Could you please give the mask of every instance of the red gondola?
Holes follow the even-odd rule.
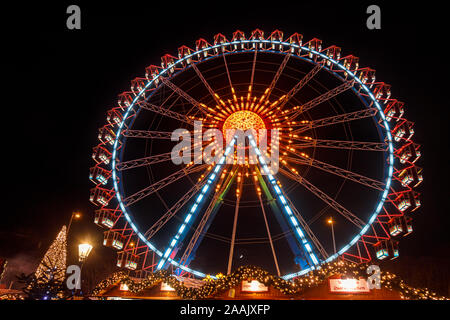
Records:
[[[407,216],[398,216],[400,217],[395,217],[391,219],[388,223],[388,227],[390,235],[393,236],[401,235],[405,236],[409,234],[413,231],[412,226],[412,218]]]
[[[400,121],[398,120],[403,116],[404,112],[404,103],[397,100],[390,100],[387,104],[387,105],[384,111],[386,118],[386,120],[390,122],[392,119],[396,119],[396,121]]]
[[[93,183],[97,185],[99,184],[106,185],[108,181],[108,180],[111,176],[111,171],[108,170],[103,168],[97,164],[96,166],[90,168],[89,178]]]
[[[98,225],[103,227],[112,228],[114,225],[117,218],[115,214],[115,210],[111,209],[102,208],[95,211],[94,223]]]
[[[374,245],[375,252],[377,259],[382,260],[389,258],[392,260],[398,257],[399,256],[398,241],[392,240],[384,240],[380,241],[375,244]]]
[[[98,139],[103,143],[113,145],[116,136],[110,125],[106,125],[99,129]]]
[[[111,155],[111,154],[107,149],[100,145],[95,147],[94,146],[92,156],[93,160],[97,163],[102,163],[106,165],[110,163]]]
[[[402,139],[409,140],[411,139],[414,133],[413,124],[414,123],[404,120],[395,127],[392,131],[394,138],[395,141],[398,142]]]
[[[132,270],[136,270],[137,266],[139,262],[139,256],[131,252],[127,252],[121,251],[123,252],[118,252],[117,264],[117,267],[126,268]]]
[[[119,250],[121,250],[124,246],[126,239],[126,237],[120,233],[113,231],[109,230],[104,232],[104,239],[103,244],[104,246],[113,248]]]
[[[114,126],[116,125],[118,126],[122,122],[123,118],[120,108],[113,108],[107,112],[107,122]]]
[[[416,187],[423,181],[422,168],[417,167],[413,166],[405,169],[399,173],[398,177],[403,187],[409,186]]]
[[[109,202],[114,195],[114,191],[102,188],[101,188],[97,186],[97,187],[91,189],[90,192],[90,198],[89,198],[92,203],[98,206],[106,206],[110,203]]]
[[[405,212],[409,209],[411,209],[410,212],[412,212],[419,208],[421,204],[419,196],[420,196],[420,194],[414,191],[407,191],[409,192],[404,192],[398,195],[394,202],[397,207],[401,212]]]

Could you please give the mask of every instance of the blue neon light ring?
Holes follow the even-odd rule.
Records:
[[[308,52],[318,56],[328,61],[340,69],[346,72],[353,80],[357,82],[366,93],[377,109],[382,119],[388,144],[388,172],[386,180],[385,188],[375,210],[371,216],[369,221],[353,239],[336,253],[321,263],[328,263],[344,253],[358,241],[367,231],[376,218],[383,207],[389,191],[392,180],[394,159],[394,150],[390,128],[383,111],[377,100],[371,90],[351,71],[346,68],[338,62],[322,53],[306,47],[281,41],[252,39],[253,40],[245,40],[226,42],[207,47],[180,58],[169,67],[164,69],[154,78],[148,81],[145,86],[133,100],[127,109],[117,131],[113,146],[111,166],[113,183],[116,197],[125,218],[138,237],[147,245],[149,249],[155,252],[158,256],[162,257],[163,253],[159,250],[149,241],[145,237],[137,228],[122,201],[117,182],[116,163],[116,156],[119,139],[126,119],[129,113],[133,108],[136,102],[142,97],[144,92],[162,75],[166,73],[169,69],[181,64],[182,62],[203,52],[222,47],[250,43],[254,44],[263,43],[281,45]],[[167,261],[183,270],[193,274],[199,277],[205,277],[206,274],[182,265],[168,257]],[[194,63],[199,63],[221,55],[231,54],[238,52],[254,52],[256,49],[251,48],[243,50],[218,53]],[[281,278],[288,280],[305,274],[316,268],[311,267],[298,272],[285,275]],[[285,52],[265,49],[264,52],[270,52],[282,54],[288,54]],[[315,63],[312,59],[305,58],[295,54],[291,54],[299,58]],[[179,74],[191,66],[188,64],[175,74]],[[330,69],[324,67],[336,76],[341,77]],[[361,94],[355,93],[361,98]]]

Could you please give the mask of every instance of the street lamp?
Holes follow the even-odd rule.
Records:
[[[327,221],[327,223],[331,225],[332,236],[333,244],[334,254],[336,254],[336,247],[334,231],[334,222],[331,216]]]
[[[77,219],[79,219],[81,217],[81,213],[77,211],[76,212],[72,212],[70,220],[68,226],[67,230],[67,234],[68,236],[69,232],[72,222],[74,218]]]
[[[83,244],[79,244],[78,249],[79,247],[79,261],[83,263],[84,263],[87,258],[89,255],[92,249],[92,245],[88,244],[89,243],[85,243]]]
[[[81,272],[83,268],[84,264],[90,253],[92,249],[93,248],[91,244],[87,243],[83,243],[78,245],[79,257],[79,262],[81,262],[80,273],[80,274],[77,280],[77,288],[80,284],[81,276]]]

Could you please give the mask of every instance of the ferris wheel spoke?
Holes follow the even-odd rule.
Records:
[[[172,132],[159,131],[143,130],[136,130],[128,129],[123,131],[123,136],[124,136],[128,138],[140,138],[161,139],[166,139],[170,140],[172,135]]]
[[[163,83],[179,95],[185,99],[191,104],[197,108],[206,115],[208,114],[208,110],[200,103],[180,88],[171,82],[169,79],[165,78],[161,78]]]
[[[181,258],[179,264],[188,266],[193,250],[195,253],[195,247],[198,247],[197,243],[201,235],[203,235],[208,230],[204,230],[206,225],[211,218],[211,214],[217,211],[223,201],[224,197],[228,191],[231,184],[235,177],[235,173],[231,175],[228,175],[227,180],[222,186],[219,190],[217,190],[204,213],[191,238],[188,245],[185,250]]]
[[[297,109],[287,112],[282,115],[289,116],[288,120],[293,120],[299,115],[310,110],[315,107],[331,99],[353,87],[355,82],[354,80],[350,81],[346,81],[337,87],[326,92],[317,97],[302,105]]]
[[[192,186],[190,190],[181,197],[172,207],[168,209],[166,213],[145,232],[145,236],[149,239],[153,237],[165,224],[173,218],[180,209],[184,207],[197,192],[202,188],[205,183],[205,179],[201,179],[203,180],[197,182],[194,186]]]
[[[337,212],[350,222],[356,226],[360,229],[364,228],[365,223],[359,218],[340,204],[324,192],[315,186],[306,179],[302,177],[297,174],[292,173],[283,168],[279,168],[279,172],[285,176],[299,183],[311,192],[330,206]]]
[[[373,117],[377,114],[378,110],[375,108],[369,108],[353,112],[347,113],[315,120],[303,122],[298,124],[299,128],[294,130],[289,133],[293,135],[297,134],[313,129],[326,126],[344,123],[346,122],[353,121],[361,119]]]
[[[295,149],[301,148],[314,147],[326,148],[339,149],[344,149],[366,151],[386,151],[388,147],[388,144],[383,142],[365,142],[355,141],[335,140],[315,139],[308,137],[290,137],[290,139],[300,141],[304,143],[300,144],[294,144],[288,145]]]
[[[319,63],[314,66],[314,67],[311,71],[306,74],[294,87],[288,92],[279,106],[278,106],[281,111],[284,106],[288,101],[302,89],[308,82],[312,80],[317,73],[322,69],[323,65],[323,64]]]
[[[217,95],[212,89],[211,87],[202,74],[194,62],[191,61],[191,65],[195,72],[207,89],[208,91],[215,101],[217,105],[221,105],[220,101]]]
[[[254,78],[255,69],[256,65],[257,57],[258,50],[256,49],[255,49],[253,61],[252,66],[251,76],[250,81],[249,92],[250,94],[253,86]]]
[[[270,96],[270,95],[279,79],[282,73],[288,62],[291,55],[291,53],[287,53],[289,54],[286,54],[275,75],[270,84],[268,89],[266,89],[266,96],[268,100]]]
[[[142,102],[138,105],[143,109],[145,109],[162,115],[165,116],[178,120],[191,125],[195,122],[187,116],[174,111],[172,111],[161,106],[158,106],[145,101]]]
[[[231,75],[229,70],[228,65],[226,58],[226,55],[224,54],[222,54],[223,59],[229,83],[229,85],[234,96],[234,93],[235,95],[234,89],[231,78]]]
[[[205,165],[191,166],[187,168],[183,168],[178,171],[151,185],[139,191],[134,194],[129,196],[122,201],[127,207],[137,202],[159,190],[184,177],[188,176],[190,174],[203,170],[210,165],[204,164]]]
[[[120,162],[115,166],[118,171],[122,171],[134,168],[151,165],[157,163],[163,162],[171,160],[171,152],[167,152],[169,153],[165,153],[151,156],[142,158],[136,159]]]
[[[301,155],[297,154],[298,158],[286,156],[282,158],[294,163],[311,166],[324,171],[341,177],[358,183],[366,186],[380,191],[384,190],[385,185],[384,183],[368,177],[362,175],[330,164],[311,158],[306,158]]]

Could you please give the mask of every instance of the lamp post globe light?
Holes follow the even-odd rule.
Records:
[[[90,244],[86,243],[82,243],[84,244],[79,244],[78,249],[79,247],[79,262],[80,262],[84,263],[87,258],[89,255],[93,247]]]

